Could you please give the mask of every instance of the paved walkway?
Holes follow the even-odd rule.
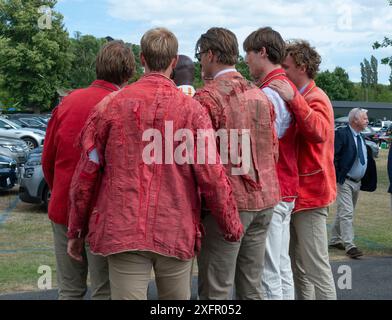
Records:
[[[392,300],[392,257],[365,257],[360,260],[353,260],[336,262],[332,262],[332,266],[336,285],[337,283],[337,292],[339,300]],[[49,291],[33,292],[4,295],[0,295],[0,300],[53,300],[57,298],[57,293],[54,289]],[[152,281],[150,284],[148,296],[149,300],[157,300],[156,284]],[[349,280],[347,270],[351,270],[352,280],[352,288],[348,290],[343,290],[339,289],[339,283],[345,285],[350,284],[345,280]],[[196,299],[197,293],[197,277],[193,278],[192,299]]]

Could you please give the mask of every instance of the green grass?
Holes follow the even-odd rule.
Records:
[[[39,206],[25,204],[20,202],[4,224],[0,226],[0,293],[36,290],[38,290],[37,281],[42,274],[38,274],[38,268],[42,265],[50,266],[52,270],[52,285],[56,286],[56,273],[52,233],[50,224],[45,211]],[[10,197],[16,197],[11,194]]]
[[[38,290],[37,281],[42,274],[38,274],[38,268],[42,265],[49,265],[52,269],[52,285],[56,287],[56,273],[52,231],[46,212],[41,206],[26,204],[20,202],[0,227],[0,294],[5,293]],[[356,243],[367,255],[378,256],[383,255],[392,256],[392,215],[390,207],[390,195],[386,192],[389,183],[386,168],[388,150],[381,150],[380,156],[377,160],[379,182],[377,191],[373,193],[361,192],[356,212],[355,221]],[[3,193],[0,197],[0,208],[1,214],[11,205],[18,193],[14,191],[9,193]],[[330,250],[331,260],[348,259],[342,251]],[[336,213],[336,208],[332,205],[327,223],[331,224]],[[194,271],[197,272],[197,266]]]

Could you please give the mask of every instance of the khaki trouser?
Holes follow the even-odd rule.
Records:
[[[356,246],[354,243],[354,225],[353,227],[354,212],[360,191],[361,183],[356,183],[347,179],[343,185],[337,184],[337,212],[332,226],[331,233],[331,237],[330,244],[334,244],[343,243],[347,252],[348,251]]]
[[[225,240],[213,216],[207,214],[203,220],[203,224],[205,228],[206,234],[202,241],[202,246],[200,254],[198,258],[199,276],[199,298],[202,300],[224,300],[231,299],[233,286],[235,283],[236,298],[239,300],[262,300],[261,276],[263,271],[266,240],[268,228],[272,217],[273,208],[256,212],[240,212],[240,216],[244,229],[244,235],[240,242],[231,243]]]
[[[191,290],[190,285],[193,260],[182,261],[173,257],[164,256],[156,253],[144,251],[134,251],[111,255],[108,257],[109,263],[109,274],[111,286],[112,300],[147,300],[147,295],[148,285],[151,279],[151,275],[152,267],[154,270],[156,283],[158,291],[158,296],[160,300],[189,300],[191,296]]]
[[[91,288],[91,296],[93,300],[110,300],[110,288],[108,266],[107,259],[103,257],[92,254],[87,246],[82,254],[84,259],[83,263],[78,262],[70,257],[67,253],[67,247],[68,239],[66,235],[67,231],[67,227],[63,225],[57,224],[52,222],[57,270],[57,276],[59,300],[82,300],[87,291],[87,277],[88,271],[90,272]]]
[[[292,261],[292,265],[296,295],[297,299],[302,300],[336,300],[336,290],[333,275],[329,261],[327,229],[326,224],[326,219],[328,215],[327,208],[316,209],[293,214],[291,222],[291,231],[290,254]]]

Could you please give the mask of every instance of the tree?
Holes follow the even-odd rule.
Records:
[[[2,83],[3,90],[7,91],[15,104],[24,108],[32,108],[36,113],[40,110],[49,109],[56,101],[58,88],[63,86],[66,81],[70,65],[70,57],[68,52],[69,42],[68,34],[64,29],[62,15],[52,10],[58,1],[54,0],[0,0],[0,73],[6,81]],[[50,9],[51,14],[44,15],[39,9],[43,6]],[[43,29],[39,22],[42,22],[42,18],[47,18],[50,23],[45,25],[46,29]]]
[[[321,72],[317,75],[316,82],[319,87],[324,90],[331,100],[343,101],[352,100],[354,96],[354,87],[353,83],[349,79],[349,75],[344,69],[340,67],[336,67],[333,72],[328,71]]]
[[[392,38],[385,37],[383,41],[381,43],[379,42],[374,43],[373,45],[373,49],[385,48],[391,46],[392,46]],[[392,56],[384,58],[381,61],[382,64],[389,65],[391,68],[391,74],[389,79],[391,87],[392,89]],[[388,0],[389,5],[392,6],[392,0]]]
[[[371,59],[370,65],[371,71],[371,82],[372,86],[377,86],[378,82],[378,61],[372,54]]]
[[[249,69],[243,57],[241,55],[239,58],[238,64],[237,62],[236,68],[242,75],[245,78],[249,80],[251,80],[251,76],[249,70]]]
[[[95,69],[96,57],[100,49],[107,41],[105,38],[96,38],[91,35],[83,35],[79,32],[76,32],[74,38],[70,39],[70,43],[71,67],[68,76],[68,81],[67,86],[72,89],[87,87],[96,79],[96,74]]]

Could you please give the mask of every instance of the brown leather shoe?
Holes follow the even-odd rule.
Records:
[[[359,257],[363,256],[363,254],[358,248],[354,247],[355,248],[352,248],[346,252],[347,256],[348,256],[353,259],[355,259]]]
[[[334,244],[330,244],[329,247],[330,248],[332,249],[345,250],[345,246],[341,243],[338,243]]]

